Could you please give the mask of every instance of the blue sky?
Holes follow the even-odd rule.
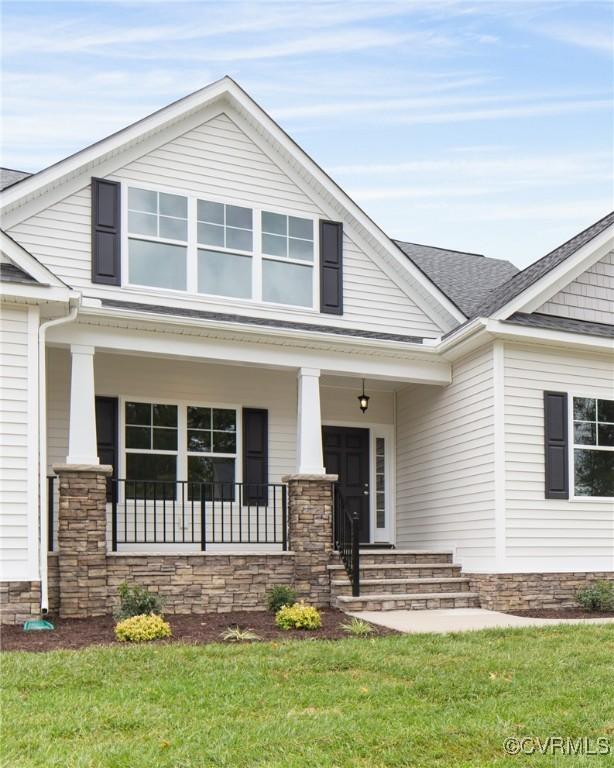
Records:
[[[34,172],[227,73],[236,79],[333,178],[393,237],[506,258],[523,267],[613,209],[612,31],[614,6],[611,2],[512,0],[506,2],[438,0],[307,2],[37,2],[3,0],[2,165]]]

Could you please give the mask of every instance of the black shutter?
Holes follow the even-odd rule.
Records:
[[[120,183],[104,179],[92,178],[91,184],[92,192],[92,209],[91,213],[92,229],[92,282],[114,285],[121,285],[120,260],[120,243],[121,239],[120,222]]]
[[[118,449],[118,399],[113,397],[96,396],[95,401],[97,439],[97,452],[101,465],[111,465],[113,469],[112,477],[118,477],[119,468],[118,463],[119,458]],[[111,501],[111,488],[109,483],[107,493],[107,501]]]
[[[342,267],[343,243],[343,223],[321,220],[320,225],[320,312],[325,313],[343,315],[343,271]]]
[[[267,409],[243,408],[243,503],[248,504],[255,504],[266,506],[268,502],[268,413]]]
[[[544,396],[544,428],[545,450],[545,498],[569,499],[568,447],[568,408],[567,393],[545,391]]]

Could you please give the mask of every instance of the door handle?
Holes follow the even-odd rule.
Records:
[[[369,495],[369,491],[368,490],[364,490],[363,493],[363,495],[367,496]]]

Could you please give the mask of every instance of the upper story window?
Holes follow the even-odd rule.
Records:
[[[129,187],[127,197],[128,283],[136,285],[314,309],[316,294],[316,252],[313,219],[193,197],[134,187]]]
[[[594,398],[573,397],[573,446],[574,490],[575,496],[604,497],[614,497],[614,401]]]

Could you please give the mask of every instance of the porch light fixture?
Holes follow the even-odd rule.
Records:
[[[363,378],[362,383],[362,394],[358,396],[359,406],[363,414],[367,411],[370,397],[365,394],[365,381]]]

